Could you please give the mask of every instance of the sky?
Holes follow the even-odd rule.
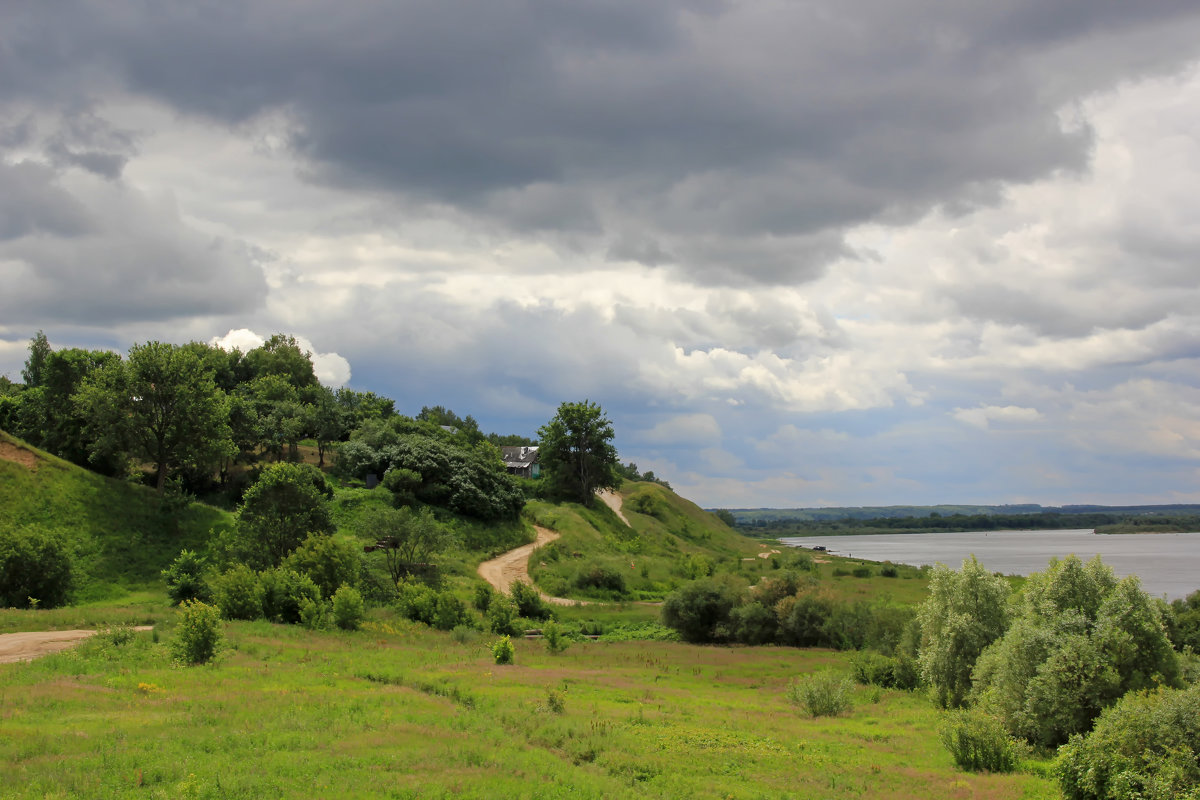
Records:
[[[18,381],[31,336],[43,329],[52,346],[127,349],[146,340],[213,342],[248,349],[278,331],[301,339],[324,383],[389,395],[403,414],[441,404],[495,432],[534,435],[563,401],[596,401],[613,421],[619,453],[705,507],[788,507],[955,503],[1200,503],[1200,6],[1192,0],[961,0],[658,0],[338,0],[83,1],[8,0],[0,5],[0,373]]]

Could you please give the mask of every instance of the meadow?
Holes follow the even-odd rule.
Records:
[[[261,622],[225,623],[226,645],[214,664],[185,668],[173,662],[168,648],[175,612],[149,601],[124,607],[3,612],[4,629],[38,629],[48,613],[158,623],[153,632],[131,633],[120,628],[35,662],[0,666],[0,796],[7,798],[127,797],[170,798],[310,797],[729,798],[1030,798],[1059,796],[1045,761],[1026,761],[1021,772],[1007,775],[972,774],[958,770],[938,740],[939,713],[921,693],[857,687],[852,710],[838,717],[811,718],[787,700],[788,688],[798,677],[823,670],[847,671],[851,654],[775,647],[709,647],[657,641],[580,641],[554,655],[538,640],[517,640],[515,665],[497,666],[490,655],[491,635],[439,632],[377,610],[359,632],[322,632]]]

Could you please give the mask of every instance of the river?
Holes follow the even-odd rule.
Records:
[[[821,544],[837,555],[920,566],[939,562],[956,569],[972,554],[991,571],[1007,574],[1027,575],[1045,569],[1050,559],[1074,554],[1085,561],[1099,554],[1118,576],[1137,574],[1146,592],[1169,600],[1183,597],[1200,587],[1200,533],[1164,534],[1095,534],[1090,530],[1040,530],[1036,531],[995,531],[981,532],[792,537],[781,539],[785,544],[806,548]]]

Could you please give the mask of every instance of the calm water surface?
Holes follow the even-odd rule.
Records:
[[[821,544],[838,555],[921,566],[941,562],[956,570],[972,554],[991,571],[1023,575],[1044,570],[1051,558],[1074,554],[1086,561],[1098,553],[1119,577],[1136,573],[1148,593],[1170,599],[1181,598],[1200,587],[1200,533],[1158,534],[1097,535],[1088,530],[1049,530],[1045,531],[996,531],[982,532],[805,537],[790,537],[781,540],[786,544],[806,548]]]

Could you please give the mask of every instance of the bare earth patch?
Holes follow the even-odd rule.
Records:
[[[609,490],[602,490],[596,494],[604,503],[612,509],[620,520],[626,525],[631,527],[629,521],[624,515],[622,509],[623,500],[615,491]]]
[[[18,464],[32,471],[36,471],[38,466],[38,459],[36,455],[30,451],[16,446],[6,441],[0,441],[0,459],[7,460]]]
[[[70,648],[79,642],[94,635],[98,631],[92,630],[67,630],[65,631],[49,631],[0,634],[0,664],[27,661],[46,655]],[[150,630],[153,626],[138,626],[133,629],[140,631]]]

